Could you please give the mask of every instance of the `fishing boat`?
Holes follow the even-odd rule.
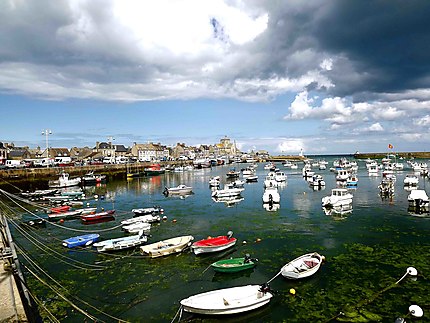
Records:
[[[87,185],[87,186],[92,185],[99,184],[97,183],[102,183],[106,182],[106,175],[102,174],[94,174],[94,172],[92,171],[90,171],[82,177],[82,179],[83,185]]]
[[[339,188],[335,188],[337,189],[332,189],[331,195],[322,198],[322,206],[325,207],[336,207],[344,205],[347,205],[352,203],[353,195],[349,193],[347,189]]]
[[[85,234],[87,235],[82,235],[73,237],[63,240],[62,245],[68,248],[72,248],[80,246],[88,246],[95,242],[97,242],[100,236],[99,234]]]
[[[268,285],[264,284],[265,285],[248,285],[215,290],[191,296],[180,301],[184,311],[201,314],[214,315],[236,314],[245,312],[256,309],[267,304],[273,296]]]
[[[241,173],[234,168],[231,169],[226,174],[226,178],[229,179],[238,178],[240,174]]]
[[[216,272],[229,273],[233,273],[253,268],[255,267],[258,260],[253,258],[251,258],[249,254],[246,254],[245,257],[225,259],[224,260],[220,260],[211,264],[211,266]]]
[[[236,244],[237,239],[232,237],[233,233],[232,231],[229,231],[226,236],[210,237],[194,242],[191,246],[192,251],[197,255],[199,254],[206,253],[216,252],[224,250],[230,248]]]
[[[48,186],[51,188],[60,188],[73,186],[77,186],[81,183],[81,179],[80,177],[74,178],[70,178],[69,174],[65,172],[62,172],[59,176],[58,180],[52,180],[48,182]]]
[[[258,180],[258,175],[250,175],[245,177],[245,181],[248,183],[253,182],[257,182]]]
[[[325,257],[315,252],[312,253],[309,253],[301,256],[291,261],[282,267],[281,272],[282,276],[289,279],[299,279],[308,277],[316,273],[319,269],[321,265],[325,258]]]
[[[155,207],[141,208],[134,209],[130,210],[136,215],[134,216],[152,215],[164,214],[164,209],[159,206],[153,206]]]
[[[142,231],[146,235],[148,235],[150,231],[151,225],[150,223],[144,222],[136,222],[131,224],[122,226],[122,230],[123,230],[129,233],[136,233]]]
[[[160,175],[165,173],[165,168],[161,167],[161,165],[157,163],[156,164],[152,164],[149,166],[144,168],[144,172],[146,176],[151,176]]]
[[[190,235],[186,236],[181,236],[168,239],[164,240],[140,247],[141,253],[148,256],[152,258],[160,257],[181,252],[185,249],[190,246],[194,237]]]
[[[409,208],[414,209],[418,211],[428,211],[429,205],[429,198],[427,195],[425,190],[413,189],[408,196],[408,198]]]
[[[167,196],[170,195],[184,195],[191,194],[192,192],[192,187],[187,186],[183,184],[181,184],[176,187],[173,187],[169,188],[165,187],[165,189],[163,192],[163,194]]]
[[[146,214],[148,215],[144,215],[135,217],[125,220],[121,221],[121,224],[124,225],[129,225],[140,222],[150,223],[159,222],[161,221],[161,217],[158,215]]]
[[[419,182],[419,178],[416,175],[412,174],[407,174],[404,179],[403,184],[404,182],[404,186],[417,186]]]
[[[224,189],[216,190],[211,193],[211,195],[214,199],[215,198],[232,197],[241,195],[241,194],[244,190],[244,188],[238,188],[225,186]]]
[[[106,240],[98,242],[93,244],[97,249],[98,252],[119,251],[120,250],[129,249],[141,245],[147,241],[147,236],[143,232],[139,232],[139,233],[135,235]]]
[[[104,211],[92,214],[82,215],[81,217],[81,221],[85,223],[94,223],[106,221],[115,219],[114,218],[114,216],[115,210],[107,210],[109,211]]]

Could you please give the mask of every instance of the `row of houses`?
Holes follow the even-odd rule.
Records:
[[[144,144],[134,143],[130,148],[123,145],[116,145],[111,142],[97,142],[94,148],[85,147],[81,148],[77,147],[70,148],[72,149],[51,147],[43,149],[39,147],[33,149],[28,147],[18,147],[13,144],[4,143],[0,142],[0,160],[19,160],[45,158],[70,157],[76,161],[102,160],[106,157],[126,157],[141,161],[165,160],[192,159],[216,156],[236,156],[242,153],[236,148],[236,143],[226,137],[221,139],[219,143],[212,145],[188,146],[183,143],[177,143],[175,146],[171,147],[157,143],[146,143]]]

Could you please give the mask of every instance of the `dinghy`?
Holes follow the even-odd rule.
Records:
[[[251,258],[249,254],[246,254],[245,257],[237,258],[232,258],[228,259],[220,260],[211,264],[212,268],[217,272],[228,273],[233,273],[253,268],[255,267],[258,260],[256,259]]]
[[[98,252],[117,251],[132,248],[140,245],[147,242],[147,236],[144,235],[143,232],[140,232],[136,235],[123,237],[107,240],[101,241],[94,244]]]
[[[77,247],[80,246],[88,246],[95,242],[99,240],[100,235],[98,234],[88,234],[84,235],[73,237],[63,240],[62,244],[66,247],[71,248]]]
[[[191,246],[191,248],[196,255],[203,253],[208,253],[221,251],[231,247],[235,245],[237,239],[232,237],[233,233],[232,231],[229,231],[227,236],[209,237],[207,239],[203,239],[193,243]]]
[[[320,255],[316,252],[312,253],[309,253],[301,256],[293,260],[282,267],[281,272],[282,276],[289,279],[299,279],[308,277],[316,273],[319,269],[325,257]]]
[[[216,290],[194,295],[180,301],[180,303],[185,311],[200,314],[217,315],[236,314],[256,309],[268,303],[273,295],[270,291],[268,285],[247,285],[245,286],[241,286]]]
[[[152,258],[159,257],[182,252],[183,250],[191,245],[191,241],[195,238],[189,234],[188,236],[182,236],[164,240],[151,244],[140,247],[141,253],[148,256]]]

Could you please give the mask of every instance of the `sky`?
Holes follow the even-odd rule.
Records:
[[[430,2],[410,0],[347,0],[268,1],[246,0],[147,0],[2,0],[0,7],[0,142],[12,142],[17,146],[46,147],[46,138],[50,147],[94,147],[96,142],[109,141],[127,146],[137,143],[153,142],[171,146],[181,143],[188,145],[215,144],[227,135],[244,152],[266,150],[273,155],[288,154],[337,154],[364,152],[426,151],[430,146]],[[41,133],[46,130],[53,132],[47,137]]]

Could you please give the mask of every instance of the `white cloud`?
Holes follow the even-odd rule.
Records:
[[[280,143],[279,144],[276,150],[277,151],[281,153],[287,153],[294,154],[298,155],[300,153],[301,149],[305,150],[306,149],[305,145],[303,141],[299,139],[288,139],[290,140],[285,140]]]
[[[384,131],[384,129],[382,125],[378,122],[373,124],[364,130],[367,130],[365,131],[377,132]]]
[[[430,115],[426,115],[420,118],[414,119],[414,124],[418,126],[430,126]]]

